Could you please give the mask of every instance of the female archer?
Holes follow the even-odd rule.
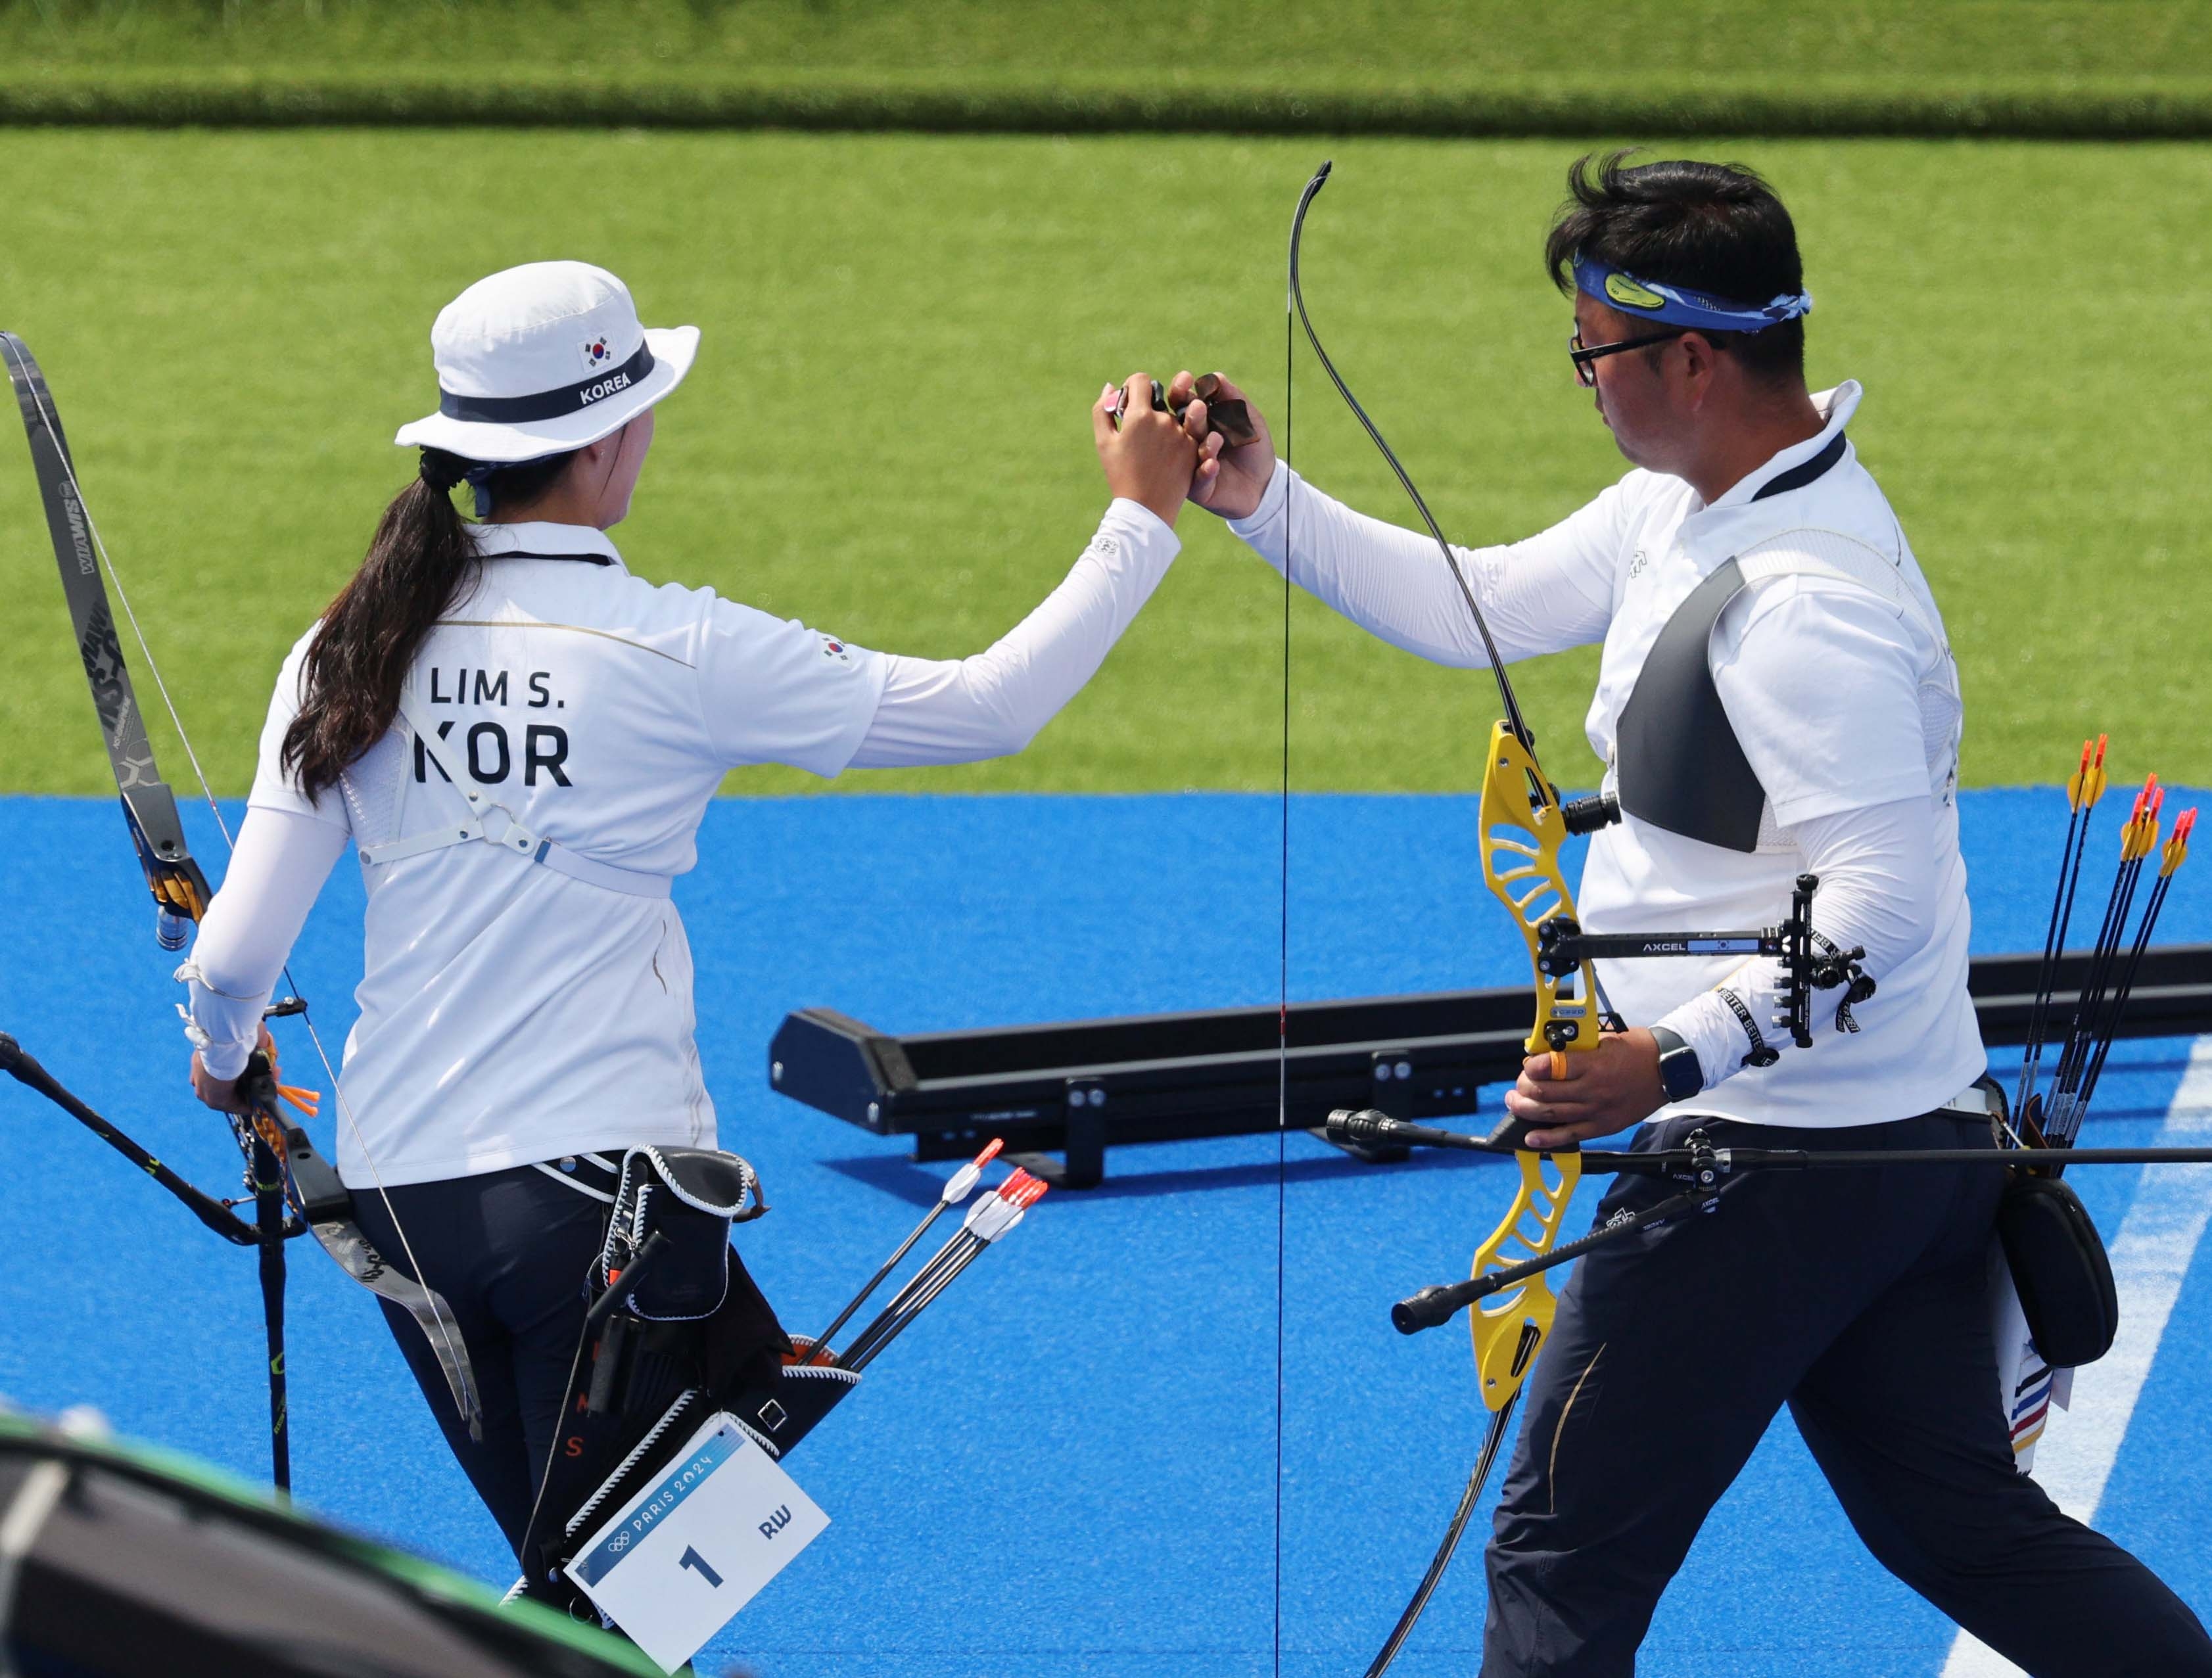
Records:
[[[583,1292],[622,1152],[645,1144],[714,1147],[717,1125],[695,1046],[691,958],[670,883],[696,864],[696,830],[728,769],[777,762],[832,778],[848,769],[969,763],[1019,751],[1091,678],[1177,555],[1173,524],[1195,474],[1213,469],[1170,415],[1152,410],[1146,376],[1103,393],[1091,418],[1112,502],[1065,581],[991,649],[954,662],[883,654],[696,589],[633,576],[605,532],[626,516],[654,434],[654,410],[690,370],[698,331],[641,328],[628,289],[610,272],[577,261],[510,268],[471,286],[440,314],[431,334],[440,406],[395,439],[420,450],[418,475],[386,508],[359,569],[285,661],[261,738],[258,769],[234,858],[188,963],[195,1088],[208,1105],[231,1110],[274,983],[323,882],[349,839],[358,847],[367,892],[365,970],[339,1089],[338,1170],[379,1251],[442,1296],[482,1398],[481,1439],[461,1416],[430,1340],[387,1302],[392,1328],[457,1457],[511,1544],[521,1543],[583,1322]],[[477,521],[464,522],[451,497],[471,489]]]

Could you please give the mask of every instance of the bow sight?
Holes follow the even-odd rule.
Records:
[[[1778,925],[1746,931],[1665,932],[1607,934],[1584,933],[1571,912],[1556,913],[1538,925],[1536,961],[1539,971],[1554,980],[1570,979],[1585,965],[1598,959],[1736,957],[1775,958],[1784,973],[1784,1008],[1771,1017],[1771,1023],[1787,1030],[1795,1046],[1809,1049],[1813,1045],[1812,992],[1848,986],[1838,1018],[1845,1030],[1855,1030],[1848,1013],[1850,1006],[1875,994],[1876,982],[1863,970],[1863,946],[1843,950],[1818,937],[1811,923],[1813,897],[1819,888],[1819,876],[1808,872],[1796,878],[1790,916]],[[1745,1065],[1765,1067],[1778,1060],[1780,1052],[1753,1031]],[[1575,1032],[1571,1022],[1549,1021],[1543,1029],[1552,1049],[1564,1049]],[[1622,1029],[1622,1023],[1607,1008],[1605,1016],[1611,1029]]]

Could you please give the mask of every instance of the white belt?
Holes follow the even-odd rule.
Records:
[[[2002,1120],[2005,1116],[2005,1103],[2001,1091],[1987,1084],[1978,1081],[1939,1106],[1936,1111],[1995,1121]]]
[[[403,688],[398,709],[430,762],[466,801],[470,813],[459,823],[440,826],[386,844],[362,848],[360,854],[365,865],[381,866],[450,846],[481,840],[575,880],[629,896],[665,900],[672,895],[672,877],[629,869],[589,859],[527,828],[503,806],[492,799],[449,758],[434,726],[417,708],[411,695]]]

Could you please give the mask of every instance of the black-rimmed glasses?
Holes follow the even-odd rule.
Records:
[[[1586,388],[1595,386],[1596,378],[1594,364],[1600,358],[1652,345],[1682,337],[1692,329],[1683,328],[1640,336],[1597,346],[1584,346],[1578,331],[1570,336],[1570,355],[1577,383]]]

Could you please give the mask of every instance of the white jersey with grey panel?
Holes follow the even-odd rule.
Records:
[[[1766,1124],[1830,1126],[1881,1122],[1934,1110],[1978,1076],[1986,1064],[1965,981],[1970,919],[1954,798],[1962,710],[1942,617],[1897,520],[1845,434],[1861,392],[1850,382],[1814,398],[1825,421],[1820,434],[1776,455],[1709,506],[1682,479],[1634,471],[1551,531],[1510,545],[1457,552],[1506,660],[1595,643],[1603,652],[1585,733],[1626,808],[1623,821],[1593,836],[1578,898],[1584,926],[1603,933],[1753,927],[1781,920],[1795,875],[1809,868],[1823,876],[1814,924],[1841,945],[1864,945],[1878,994],[1853,1010],[1856,1032],[1837,1026],[1835,991],[1818,997],[1816,1044],[1761,1069],[1741,1067],[1750,1044],[1722,990],[1741,994],[1759,1024],[1772,1010],[1772,964],[1675,958],[1601,964],[1609,998],[1632,1024],[1668,1024],[1698,1049],[1708,1088],[1685,1108]],[[1292,581],[1391,643],[1442,664],[1480,667],[1485,657],[1456,588],[1428,538],[1358,514],[1280,467],[1259,509],[1232,528]]]

